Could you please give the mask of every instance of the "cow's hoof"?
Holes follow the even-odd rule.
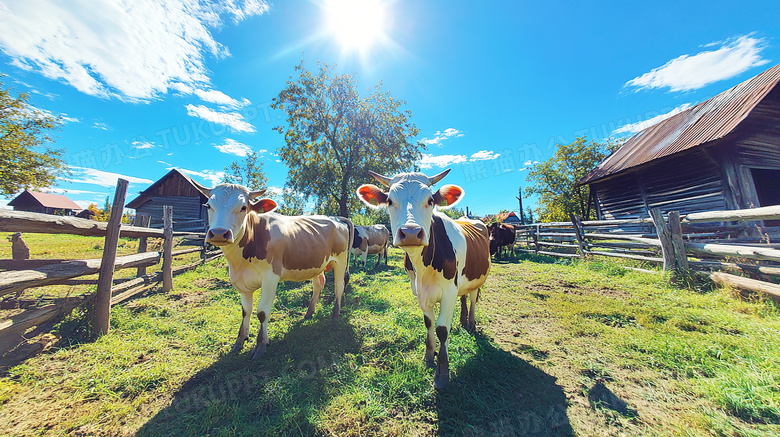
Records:
[[[311,311],[307,311],[303,318],[304,320],[308,320],[312,318],[313,312]]]
[[[230,353],[235,354],[239,353],[242,351],[244,344],[245,340],[243,341],[236,341],[236,342],[232,348]]]
[[[266,346],[264,345],[260,346],[259,344],[259,346],[255,348],[254,352],[251,358],[252,361],[257,360],[263,357],[266,351]]]

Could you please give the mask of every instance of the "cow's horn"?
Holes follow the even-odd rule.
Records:
[[[212,189],[211,188],[207,188],[199,183],[193,180],[192,181],[192,182],[196,189],[207,198],[210,198],[211,194],[210,194]]]
[[[252,191],[248,194],[248,198],[251,200],[253,200],[258,197],[262,196],[266,193],[267,189],[262,189],[260,190]]]
[[[428,185],[430,186],[438,182],[443,178],[449,173],[451,169],[448,169],[432,177],[429,177],[429,181]]]
[[[375,179],[382,184],[389,187],[390,185],[390,178],[387,177],[374,172],[369,170],[368,173]]]

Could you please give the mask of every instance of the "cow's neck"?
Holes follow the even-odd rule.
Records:
[[[251,250],[246,246],[253,247],[258,243],[257,239],[259,238],[258,231],[262,229],[267,231],[268,225],[266,218],[259,215],[250,213],[246,217],[241,231],[237,234],[233,243],[222,247],[223,252],[229,264],[233,266],[237,266],[243,263],[251,262],[250,255]],[[252,252],[251,255],[259,259],[264,258]]]

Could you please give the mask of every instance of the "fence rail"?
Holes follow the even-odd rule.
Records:
[[[168,291],[172,288],[172,277],[221,256],[221,251],[207,252],[205,246],[184,249],[173,251],[173,237],[178,236],[192,239],[203,238],[206,234],[193,232],[173,232],[173,212],[171,207],[164,207],[164,229],[148,228],[149,218],[138,217],[136,223],[144,226],[134,226],[118,223],[122,215],[127,182],[119,178],[113,210],[117,212],[108,223],[78,218],[17,211],[0,210],[0,232],[42,233],[105,237],[102,259],[65,260],[61,259],[37,260],[0,260],[0,289],[0,297],[15,293],[17,298],[27,289],[60,284],[73,285],[97,284],[97,292],[64,298],[43,307],[30,309],[0,321],[0,357],[7,361],[9,351],[26,342],[23,336],[31,327],[40,326],[68,313],[80,305],[93,301],[89,308],[94,332],[101,334],[108,332],[111,306],[126,300],[146,290],[151,283],[163,282],[163,290]],[[139,253],[116,257],[119,236],[139,239]],[[181,266],[173,267],[173,257],[197,252],[202,253],[199,261]],[[137,268],[136,279],[114,280],[114,270]],[[163,250],[147,252],[147,238],[163,239]],[[157,264],[163,260],[162,271],[146,275],[146,268]],[[98,273],[98,280],[75,278]]]
[[[664,217],[658,209],[650,210],[650,217],[632,219],[584,221],[573,215],[570,222],[537,223],[516,226],[515,251],[567,258],[583,258],[591,256],[602,256],[662,264],[665,270],[677,270],[692,269],[710,271],[713,281],[763,293],[780,299],[780,287],[776,285],[780,276],[780,244],[770,242],[771,238],[780,234],[778,228],[764,225],[763,220],[780,220],[780,205],[752,209],[693,213],[685,215],[672,211]],[[749,277],[730,275],[719,270],[737,271]]]

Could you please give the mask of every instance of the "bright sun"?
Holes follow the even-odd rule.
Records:
[[[344,50],[353,50],[364,51],[384,37],[386,19],[384,6],[380,0],[325,0],[325,7],[329,31],[334,35]]]

